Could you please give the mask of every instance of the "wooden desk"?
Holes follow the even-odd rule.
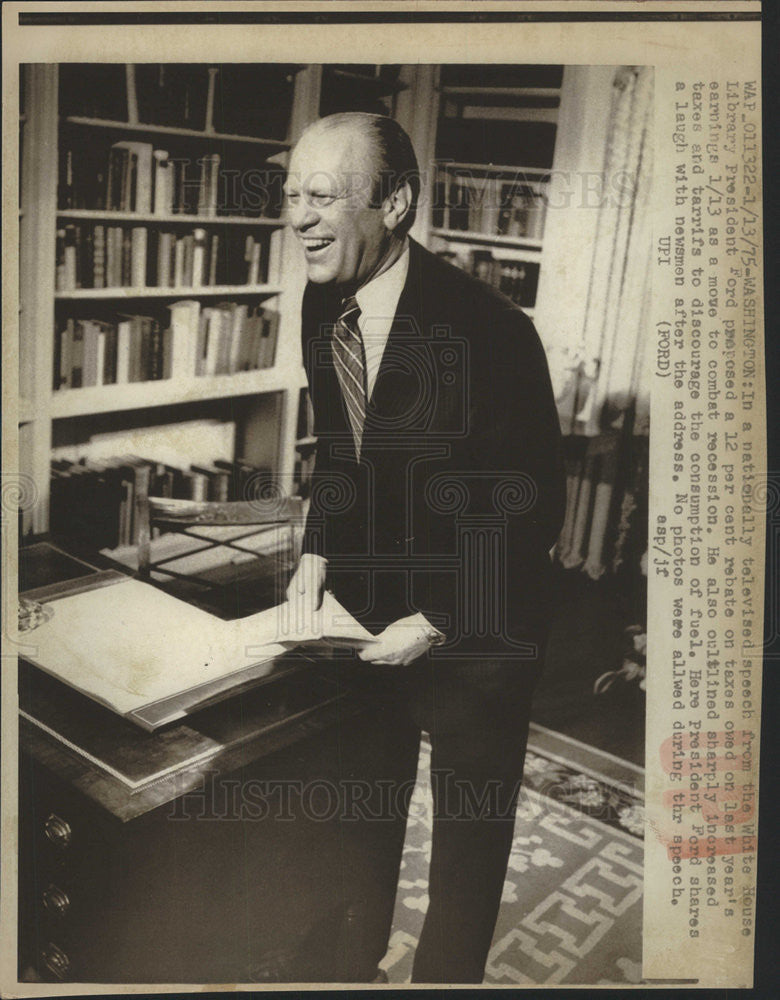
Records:
[[[146,733],[26,663],[20,668],[20,851],[19,884],[20,975],[32,967],[42,978],[78,982],[179,982],[324,981],[323,963],[339,953],[340,917],[349,901],[349,872],[345,868],[344,824],[306,799],[314,782],[338,781],[344,747],[377,724],[342,680],[339,663],[317,664],[300,658],[276,680],[242,692],[155,733]]]

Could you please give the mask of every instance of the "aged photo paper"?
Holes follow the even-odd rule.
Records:
[[[52,351],[71,315],[102,323],[173,302],[161,287],[142,308],[128,291],[109,316],[110,289],[60,285],[72,232],[92,244],[116,205],[62,207],[63,152],[50,144],[68,113],[55,69],[70,64],[128,66],[129,119],[139,143],[186,142],[195,129],[133,123],[134,67],[149,64],[289,66],[296,97],[284,129],[261,156],[283,178],[287,153],[316,114],[325,65],[339,65],[349,101],[361,96],[361,63],[390,85],[392,107],[417,148],[423,184],[413,239],[492,284],[529,312],[545,349],[567,451],[567,520],[552,553],[558,575],[575,572],[597,588],[633,569],[637,587],[612,660],[595,673],[603,693],[627,683],[646,733],[638,761],[587,736],[587,725],[571,733],[533,715],[513,848],[484,987],[749,988],[753,983],[756,926],[762,918],[757,883],[762,665],[776,622],[763,622],[767,518],[778,518],[777,482],[767,473],[762,226],[761,4],[756,2],[512,3],[469,3],[106,3],[8,3],[3,6],[3,596],[1,981],[3,997],[215,990],[405,988],[426,907],[431,830],[420,791],[431,750],[425,742],[408,828],[393,937],[374,983],[285,981],[283,956],[243,982],[211,978],[206,944],[195,976],[79,976],[79,921],[101,889],[91,866],[101,850],[122,852],[150,816],[164,816],[166,850],[224,755],[233,771],[248,767],[250,739],[229,728],[223,702],[212,698],[208,728],[188,727],[177,764],[164,757],[176,741],[171,728],[135,737],[132,722],[109,756],[111,688],[131,653],[100,673],[100,706],[89,705],[90,740],[62,721],[88,685],[72,679],[90,629],[73,625],[62,702],[40,717],[59,641],[48,617],[57,604],[44,578],[26,586],[30,598],[18,603],[20,546],[58,540],[48,518],[50,465],[66,478],[157,442],[153,461],[170,466],[189,448],[192,466],[244,457],[224,427],[243,418],[248,436],[272,425],[281,444],[271,458],[260,448],[252,465],[278,464],[279,479],[302,476],[313,431],[271,398],[297,398],[306,384],[300,357],[300,300],[306,276],[280,215],[270,221],[259,273],[248,240],[242,280],[282,313],[277,355],[266,371],[212,368],[214,394],[178,392],[176,379],[52,390]],[[494,151],[487,166],[434,150],[433,129],[451,113],[464,149],[474,121],[507,124],[507,107],[522,89],[534,129],[557,122],[556,158],[518,179]],[[20,788],[19,774],[43,773],[56,757],[56,780],[121,819],[87,835],[77,875],[68,874],[71,827],[60,818],[64,793]],[[246,725],[257,719],[276,754],[286,748],[282,711],[310,736],[317,688],[285,674],[285,705],[271,708],[247,680]],[[139,888],[123,875],[126,899],[114,899],[95,967],[109,970],[122,933],[175,909],[146,912],[144,900],[162,898],[162,886]],[[450,82],[445,67],[478,69],[554,67],[557,92],[570,95],[552,114],[543,86]],[[99,589],[67,606],[102,608],[94,657],[111,656],[113,580],[100,576]],[[122,712],[177,691],[163,674],[121,698]],[[21,859],[31,841],[56,845],[54,867],[31,879]],[[214,854],[214,900],[243,878]],[[190,607],[192,628],[173,659],[191,661],[205,613]],[[574,647],[600,628],[582,603],[573,615]],[[92,567],[82,539],[69,557],[104,576],[118,567],[104,552]],[[235,667],[220,649],[217,676],[256,663],[249,640]],[[642,726],[595,710],[591,729]],[[471,184],[486,199],[478,225],[463,189]],[[211,306],[247,291],[216,280]],[[198,933],[208,942],[210,900],[204,890]],[[38,654],[48,671],[41,694],[31,695]],[[164,418],[181,423],[181,437],[154,437]],[[340,701],[322,694],[323,717],[338,719]],[[23,170],[23,143],[34,143],[40,162]],[[105,393],[122,388],[127,423]],[[143,218],[143,241],[159,224],[150,210]],[[251,229],[234,211],[224,231]],[[244,386],[234,413],[228,379]],[[114,122],[104,146],[128,138]],[[247,878],[263,878],[261,859],[253,858]],[[469,243],[474,230],[493,227],[487,240]],[[200,227],[204,201],[185,215]],[[153,614],[149,590],[136,619]],[[130,204],[116,226],[135,224]],[[234,919],[215,902],[214,921]],[[285,885],[281,868],[267,884]],[[93,128],[71,113],[70,126]],[[122,864],[107,854],[94,865]],[[446,210],[434,200],[446,186]]]

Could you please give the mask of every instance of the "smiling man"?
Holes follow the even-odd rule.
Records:
[[[391,118],[349,112],[319,120],[306,130],[292,154],[287,185],[289,222],[302,247],[309,279],[302,305],[302,342],[318,437],[316,467],[302,556],[287,593],[303,615],[320,604],[326,586],[379,640],[353,661],[339,661],[338,670],[364,692],[372,717],[367,737],[340,762],[345,783],[365,780],[363,814],[375,818],[344,832],[344,911],[360,930],[330,951],[350,955],[349,968],[333,968],[334,978],[373,981],[387,946],[409,801],[415,778],[421,729],[431,736],[434,807],[427,915],[415,955],[413,982],[481,982],[508,861],[528,730],[530,703],[544,651],[550,602],[549,550],[561,527],[564,491],[558,422],[542,345],[529,319],[505,297],[427,252],[409,237],[420,192],[420,174],[409,138]]]

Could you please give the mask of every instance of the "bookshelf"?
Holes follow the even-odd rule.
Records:
[[[292,488],[299,395],[305,380],[299,357],[296,289],[282,279],[289,250],[281,214],[285,156],[303,126],[317,115],[308,66],[160,66],[39,64],[23,66],[20,82],[20,389],[19,428],[21,467],[38,500],[22,517],[23,535],[50,529],[51,461],[92,464],[129,451],[154,463],[171,463],[185,469],[192,464],[243,462],[266,472],[284,491]],[[173,323],[173,307],[184,300],[192,304],[194,323],[179,336]],[[120,350],[135,351],[144,363],[134,371],[115,358]],[[219,352],[208,360],[206,342],[220,337]],[[97,343],[97,361],[84,362]],[[116,239],[109,262],[108,235]]]
[[[410,128],[423,67],[331,64],[327,65],[49,64],[23,66],[19,125],[21,154],[20,237],[20,450],[24,472],[33,484],[38,503],[23,515],[22,533],[42,533],[58,522],[50,516],[52,462],[100,465],[128,452],[179,473],[188,466],[241,461],[265,471],[285,490],[306,493],[315,447],[299,349],[299,307],[305,277],[297,249],[282,220],[282,185],[288,152],[304,128],[318,116],[343,110],[363,110],[395,115]],[[175,342],[161,362],[132,377],[106,356],[119,351],[120,322],[152,329],[156,345],[172,326],[172,309],[190,301],[202,316],[275,313],[278,318],[273,364],[250,365],[177,370]],[[74,336],[90,338],[90,379],[70,367]],[[215,271],[193,269],[193,241],[227,257]],[[172,189],[156,204],[159,162],[173,164]],[[248,239],[260,248],[254,274],[243,253]],[[215,158],[218,195],[202,164]],[[151,152],[151,191],[137,178],[147,175]],[[177,246],[186,242],[182,263],[176,264]],[[110,269],[107,243],[116,238]],[[96,377],[94,338],[100,347]],[[176,172],[184,161],[185,181]]]
[[[420,214],[414,234],[434,251],[488,281],[499,284],[532,317],[548,352],[582,328],[599,213],[595,210],[604,183],[603,168],[613,96],[614,66],[510,65],[454,65],[430,68],[415,89],[416,107],[408,111],[420,162],[436,165],[425,180],[424,197],[429,209]],[[534,191],[538,210],[529,217],[528,204],[517,205],[523,212],[513,231],[508,231],[504,193],[514,182],[524,195]],[[475,192],[478,212],[472,213],[449,194],[452,176]],[[486,183],[499,192],[491,207],[485,193]],[[512,282],[512,268],[526,271],[523,282]],[[449,216],[451,199],[457,206],[455,225]]]
[[[430,152],[433,169],[428,191],[431,206],[428,225],[429,245],[434,251],[507,294],[530,315],[534,316],[544,244],[549,186],[555,158],[556,135],[561,103],[567,98],[563,66],[514,65],[483,67],[451,65],[440,67],[435,82],[437,114]]]

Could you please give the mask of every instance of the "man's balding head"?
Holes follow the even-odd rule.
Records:
[[[292,153],[287,183],[288,205],[291,226],[303,244],[309,278],[318,283],[335,282],[341,285],[358,287],[377,273],[396,257],[414,220],[420,183],[416,158],[408,136],[394,120],[382,116],[354,112],[334,115],[316,121],[305,130]]]

